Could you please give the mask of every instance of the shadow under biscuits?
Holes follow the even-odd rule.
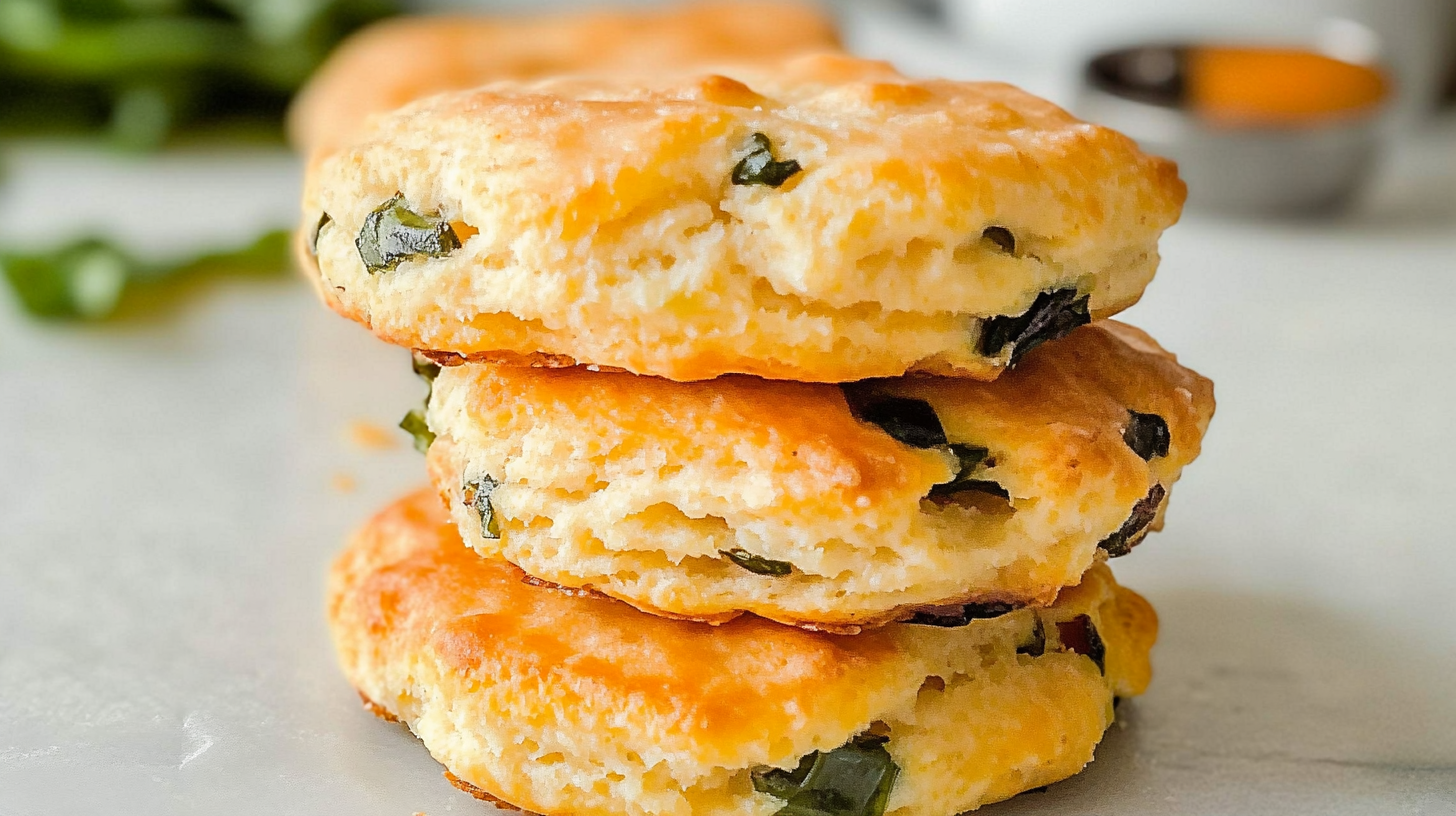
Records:
[[[1456,655],[1440,655],[1414,631],[1395,631],[1323,607],[1275,597],[1188,591],[1152,595],[1163,623],[1154,656],[1155,678],[1147,696],[1124,702],[1094,761],[1082,775],[1050,787],[1046,793],[1029,793],[979,811],[994,816],[1039,813],[1111,814],[1222,813],[1259,814],[1354,814],[1384,812],[1456,813]]]

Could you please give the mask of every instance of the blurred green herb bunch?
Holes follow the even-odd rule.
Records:
[[[120,145],[141,150],[156,147],[178,130],[245,122],[277,130],[289,98],[337,42],[352,30],[396,11],[395,0],[0,0],[0,133],[100,132],[108,134]]]
[[[396,0],[0,0],[0,137],[70,134],[101,136],[114,146],[139,152],[159,148],[179,134],[205,132],[233,136],[263,133],[277,139],[290,97],[340,40],[362,26],[398,11]],[[288,268],[287,234],[271,232],[247,247],[164,263],[147,262],[94,238],[39,253],[19,254],[0,250],[0,266],[18,304],[30,315],[44,318],[95,319],[111,315],[125,291],[218,270],[240,273],[276,273]]]

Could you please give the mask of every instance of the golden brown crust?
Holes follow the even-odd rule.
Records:
[[[1178,217],[1185,192],[1171,163],[1143,154],[1126,138],[1003,84],[906,79],[884,64],[827,54],[715,73],[667,72],[648,80],[581,78],[495,85],[418,102],[382,118],[356,143],[309,169],[303,207],[306,230],[331,216],[317,246],[325,300],[392,343],[467,356],[541,354],[684,381],[737,373],[814,382],[840,382],[912,371],[992,379],[1009,364],[1010,350],[978,348],[984,319],[1024,313],[1042,292],[1071,288],[1088,297],[1090,314],[1104,318],[1136,302],[1157,267],[1157,238]],[[366,271],[354,242],[368,214],[398,194],[412,207],[470,227],[463,246],[442,257],[405,262],[389,272]],[[776,188],[730,181],[754,133],[766,135],[779,160],[794,159],[803,169]],[[1009,230],[1016,242],[1011,251],[982,236],[990,226]]]
[[[497,797],[463,780],[447,770],[442,773],[448,782],[454,787],[481,801],[489,803],[499,808],[529,816],[541,816],[528,810],[519,807]]]
[[[956,629],[900,625],[853,637],[813,634],[746,617],[719,627],[654,618],[612,601],[576,597],[524,584],[515,568],[469,554],[429,491],[419,491],[376,516],[335,563],[330,582],[329,620],[344,672],[364,697],[406,722],[465,789],[538,813],[584,816],[773,813],[777,801],[753,792],[747,771],[765,765],[790,767],[809,750],[828,750],[877,723],[890,734],[889,749],[903,776],[892,795],[888,816],[947,816],[1069,775],[1084,765],[1111,716],[1111,697],[1142,693],[1156,621],[1149,608],[1100,566],[1049,610],[1017,612]],[[1083,616],[1103,634],[1105,672],[1061,637],[1061,625]]]
[[[605,69],[637,70],[688,65],[710,61],[770,59],[804,51],[834,49],[838,44],[832,20],[809,4],[784,0],[739,0],[735,2],[699,2],[655,10],[581,12],[540,16],[469,16],[401,17],[375,24],[342,43],[300,93],[288,117],[291,141],[306,154],[327,154],[349,142],[370,117],[436,93],[469,88],[504,79],[527,80],[553,75]]]
[[[1197,456],[1214,408],[1212,386],[1134,328],[1105,320],[1030,353],[1018,369],[992,383],[925,377],[870,381],[844,387],[730,376],[708,382],[688,383],[580,368],[548,370],[469,364],[444,370],[436,381],[427,419],[437,438],[428,456],[431,479],[470,544],[484,556],[508,559],[542,582],[603,592],[654,614],[721,622],[745,611],[796,626],[844,634],[906,618],[931,607],[971,603],[1048,604],[1100,557],[1099,546],[1149,500],[1158,519],[1181,469]],[[981,492],[927,502],[934,487],[954,477],[956,462],[948,448],[913,448],[856,415],[845,394],[870,402],[892,397],[923,401],[933,409],[951,443],[988,449],[987,464],[974,475],[1009,492],[1005,500]],[[1123,438],[1133,410],[1163,418],[1171,436],[1168,453],[1145,462]],[[501,536],[483,536],[478,509],[466,503],[467,484],[488,477],[496,485],[489,501]],[[789,575],[755,575],[732,563],[727,554],[735,550],[794,566]],[[1146,530],[1128,535],[1124,547],[1136,545]]]

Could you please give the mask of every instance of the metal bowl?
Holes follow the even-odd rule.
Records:
[[[1109,52],[1091,61],[1074,105],[1081,116],[1125,132],[1148,151],[1175,159],[1190,190],[1190,202],[1196,206],[1262,212],[1318,212],[1339,208],[1352,200],[1374,168],[1382,133],[1379,105],[1330,118],[1274,124],[1229,123],[1201,117],[1184,106],[1187,82],[1182,66],[1185,49],[1177,46],[1149,46]]]

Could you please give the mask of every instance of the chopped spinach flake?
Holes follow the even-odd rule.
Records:
[[[489,540],[499,540],[501,536],[498,518],[491,498],[499,483],[488,475],[483,475],[477,480],[465,482],[462,489],[462,497],[465,505],[474,509],[480,520],[482,538]]]
[[[1032,630],[1027,640],[1018,646],[1017,653],[1040,658],[1045,652],[1046,638],[1044,625],[1040,617],[1035,617]]]
[[[1076,617],[1069,621],[1057,623],[1059,637],[1064,650],[1088,656],[1102,673],[1105,674],[1105,645],[1090,617],[1084,614]]]
[[[1009,492],[996,481],[973,478],[973,474],[984,465],[993,464],[987,448],[959,443],[951,443],[948,448],[958,459],[958,472],[951,481],[933,486],[929,494],[931,499],[944,499],[963,492],[977,492],[990,494],[1009,500]]]
[[[308,246],[312,256],[317,258],[318,254],[318,243],[323,229],[334,221],[329,213],[324,212],[310,235]]]
[[[1167,422],[1161,417],[1155,414],[1129,411],[1130,418],[1123,435],[1125,443],[1139,456],[1147,462],[1154,458],[1167,456],[1171,446],[1171,434]]]
[[[1155,484],[1146,496],[1135,504],[1128,518],[1118,530],[1099,543],[1099,547],[1107,552],[1108,557],[1115,558],[1128,554],[1140,541],[1143,533],[1156,517],[1158,509],[1166,495],[1166,489],[1160,484]]]
[[[904,622],[912,624],[946,627],[958,627],[965,626],[975,620],[992,619],[1015,611],[1020,607],[1016,604],[1004,603],[973,603],[917,612]]]
[[[461,241],[447,220],[437,214],[419,214],[410,209],[402,193],[393,197],[368,215],[356,241],[356,246],[369,274],[392,271],[405,261],[431,257],[442,257],[462,247]]]
[[[723,552],[733,563],[750,572],[761,575],[782,576],[790,574],[793,568],[791,563],[764,558],[739,548],[735,548]]]
[[[862,734],[830,752],[814,752],[804,757],[793,771],[774,769],[754,771],[752,776],[755,789],[784,800],[786,804],[775,816],[882,816],[899,770],[885,746],[888,737]]]
[[[774,161],[770,139],[764,134],[756,131],[751,137],[747,146],[748,151],[732,170],[731,180],[734,185],[763,185],[777,188],[803,169],[796,160]]]
[[[440,366],[416,351],[412,356],[412,370],[427,384],[427,390],[422,407],[410,411],[399,424],[400,428],[411,434],[414,440],[414,446],[422,454],[427,453],[437,435],[429,429],[426,419],[429,404],[433,391],[434,382],[440,371]]]
[[[411,361],[413,372],[423,380],[430,389],[426,396],[427,401],[432,394],[435,381],[441,371],[441,366],[422,354],[414,354]]]
[[[1075,329],[1090,322],[1089,295],[1079,295],[1075,287],[1041,292],[1026,312],[1017,316],[998,316],[983,321],[979,349],[981,354],[992,357],[998,356],[1010,347],[1008,366],[1015,366],[1025,354],[1043,343],[1060,338]]]
[[[982,238],[991,242],[1004,252],[1012,255],[1016,255],[1016,241],[1012,233],[1007,228],[999,226],[991,226],[983,230]]]
[[[898,441],[916,448],[932,448],[948,445],[947,437],[936,413],[930,404],[922,400],[899,397],[870,397],[862,399],[846,391],[852,412],[857,419],[880,426],[885,432]]]
[[[408,412],[399,424],[399,427],[409,433],[413,437],[415,449],[422,454],[427,453],[436,437],[435,433],[429,428],[423,410],[415,409]]]

